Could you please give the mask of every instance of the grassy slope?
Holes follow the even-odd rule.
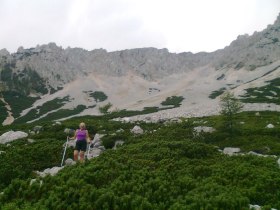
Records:
[[[14,209],[18,206],[28,209],[36,208],[43,209],[138,209],[215,209],[246,209],[249,203],[254,203],[268,207],[280,208],[279,169],[275,159],[250,156],[229,157],[220,154],[211,144],[222,146],[240,146],[243,151],[256,150],[260,152],[271,154],[280,154],[280,130],[278,113],[262,112],[260,116],[256,116],[252,113],[243,113],[239,115],[236,121],[246,122],[239,127],[234,136],[229,136],[222,128],[222,117],[213,117],[190,120],[181,124],[166,127],[161,124],[140,124],[147,131],[159,130],[154,133],[148,133],[139,137],[132,136],[129,131],[134,125],[109,121],[105,117],[87,118],[79,118],[64,122],[64,125],[55,127],[45,124],[45,130],[40,134],[34,137],[38,144],[28,144],[28,150],[21,149],[26,153],[18,152],[15,161],[28,156],[28,163],[32,163],[28,173],[17,177],[25,179],[32,176],[31,170],[41,169],[42,160],[49,158],[51,151],[55,151],[50,162],[46,162],[47,166],[58,165],[60,158],[64,136],[62,131],[65,126],[74,128],[83,119],[89,126],[90,132],[103,132],[112,134],[121,127],[126,131],[117,135],[121,138],[126,140],[126,145],[116,151],[109,150],[99,157],[83,165],[79,165],[65,169],[55,177],[46,177],[41,188],[38,183],[30,186],[28,181],[13,180],[12,184],[5,189],[0,201],[6,207],[2,209]],[[210,135],[205,135],[200,138],[193,138],[192,127],[205,123],[205,125],[214,126],[218,131]],[[12,164],[11,151],[6,147],[1,146],[0,150],[7,150],[6,156],[1,156],[0,168],[4,174],[10,172],[4,168]],[[25,143],[15,142],[13,148],[19,151]],[[268,122],[276,125],[275,129],[264,129]],[[27,125],[18,125],[17,129],[29,129]],[[264,146],[271,147],[270,151],[258,149]],[[46,139],[53,139],[51,143]],[[68,155],[72,155],[70,150]],[[37,155],[41,155],[39,160]]]
[[[266,83],[268,83],[268,84],[262,87],[254,88],[250,88],[246,90],[247,92],[243,97],[242,101],[246,103],[274,103],[279,105],[280,103],[280,78],[277,78]]]

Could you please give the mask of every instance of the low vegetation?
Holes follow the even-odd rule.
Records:
[[[161,105],[166,106],[173,106],[174,108],[177,107],[181,106],[181,102],[185,99],[184,98],[183,96],[173,96],[166,98],[166,100],[161,103]]]
[[[279,168],[274,157],[265,158],[251,155],[237,156],[228,156],[221,154],[216,147],[222,148],[230,146],[240,147],[242,152],[254,151],[259,153],[273,155],[280,155],[280,121],[278,113],[270,112],[261,112],[258,116],[253,112],[237,113],[234,120],[239,126],[234,130],[235,134],[232,139],[231,133],[223,129],[223,116],[218,116],[188,119],[178,124],[170,124],[166,126],[159,123],[151,124],[139,123],[146,133],[137,137],[129,132],[136,124],[111,121],[113,114],[95,117],[80,117],[66,121],[61,125],[53,125],[49,122],[40,122],[44,129],[38,134],[28,137],[34,139],[35,143],[30,143],[25,139],[12,142],[10,146],[0,145],[0,150],[6,152],[1,154],[0,169],[0,191],[5,193],[0,196],[0,209],[133,209],[248,209],[249,203],[261,205],[265,209],[280,208],[279,193],[280,180],[279,175]],[[38,181],[30,185],[31,178],[36,178],[33,171],[59,165],[65,140],[64,128],[76,128],[80,121],[86,121],[90,134],[101,133],[106,134],[102,142],[108,148],[101,156],[85,163],[65,168],[54,177],[37,178]],[[193,134],[193,128],[200,125],[211,126],[217,130],[212,133],[203,133],[198,136]],[[12,129],[26,131],[32,128],[35,124],[17,124]],[[117,140],[123,140],[125,145],[116,150],[110,149]],[[12,128],[8,127],[0,127],[0,134]],[[265,127],[269,122],[276,127],[269,129]],[[67,157],[71,157],[72,149],[68,149]],[[123,132],[117,132],[121,127]]]
[[[104,102],[103,101],[107,100],[108,97],[104,92],[100,91],[97,91],[89,93],[89,96],[94,98],[96,103],[100,102]]]
[[[209,96],[209,98],[214,99],[223,94],[226,90],[226,88],[219,88],[221,89],[212,92]]]
[[[268,82],[267,81],[267,85],[260,87],[254,88],[250,88],[245,91],[247,92],[246,94],[242,96],[242,102],[249,103],[274,103],[280,105],[280,78],[277,78]]]

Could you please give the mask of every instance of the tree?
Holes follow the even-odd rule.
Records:
[[[226,121],[226,127],[232,132],[234,124],[234,118],[237,113],[240,112],[243,107],[242,103],[234,96],[234,94],[228,91],[227,91],[221,96],[220,101],[221,110],[220,113],[225,117]]]

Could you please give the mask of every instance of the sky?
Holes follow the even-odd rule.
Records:
[[[251,34],[255,31],[261,31],[269,24],[273,24],[280,11],[280,0],[0,0],[0,49],[5,48],[14,53],[19,47],[30,48],[39,45],[54,42],[59,46],[65,47],[79,47],[89,50],[102,48],[111,51],[146,47],[167,48],[171,52],[197,52],[204,51],[209,52],[223,48],[228,45],[240,35],[245,34]]]

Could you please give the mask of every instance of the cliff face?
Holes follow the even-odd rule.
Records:
[[[21,46],[16,53],[10,54],[6,49],[0,50],[1,81],[5,82],[7,78],[2,75],[5,69],[11,69],[14,75],[19,75],[27,70],[34,71],[45,81],[45,88],[51,87],[56,88],[76,79],[74,78],[85,76],[92,73],[114,76],[122,76],[130,72],[137,74],[148,80],[152,80],[164,77],[168,75],[190,71],[195,68],[203,66],[215,67],[217,70],[225,68],[232,68],[237,70],[243,68],[250,70],[273,63],[280,58],[280,14],[274,24],[269,26],[261,32],[255,32],[252,36],[244,35],[240,36],[227,47],[223,49],[210,53],[200,53],[194,54],[190,53],[181,53],[179,54],[171,53],[166,49],[145,48],[110,52],[100,49],[89,51],[78,48],[71,48],[63,49],[54,43],[39,46],[29,49],[23,49]]]
[[[279,77],[280,55],[280,14],[274,24],[269,26],[261,32],[256,32],[252,35],[241,35],[229,45],[223,49],[210,53],[201,52],[196,54],[189,52],[176,54],[170,52],[166,49],[144,48],[109,52],[103,49],[89,51],[79,48],[63,48],[51,43],[28,49],[19,48],[17,52],[11,54],[5,49],[0,50],[0,97],[10,100],[10,105],[18,102],[18,97],[23,100],[21,107],[15,106],[12,111],[16,110],[17,116],[32,105],[33,107],[32,114],[36,113],[36,107],[41,106],[49,100],[57,100],[70,97],[69,101],[63,106],[66,110],[83,104],[88,110],[92,107],[97,110],[98,106],[90,99],[90,94],[104,92],[108,97],[106,103],[110,101],[117,109],[141,109],[148,106],[160,106],[161,102],[170,96],[179,95],[187,98],[181,106],[191,107],[200,104],[208,104],[209,96],[212,92],[228,89],[236,91],[237,95],[242,95],[248,88],[261,86],[267,82]],[[27,114],[28,110],[23,112],[21,116]],[[83,114],[93,114],[88,111]]]

